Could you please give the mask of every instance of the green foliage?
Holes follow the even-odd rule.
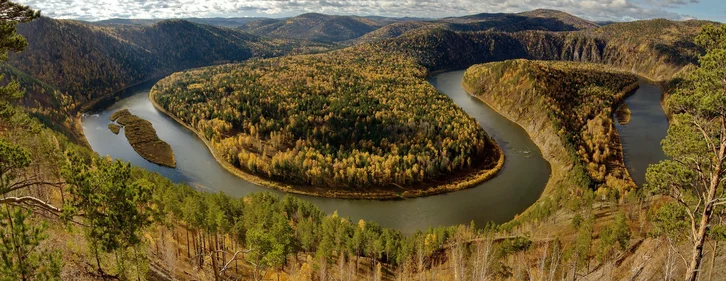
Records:
[[[646,176],[649,191],[670,197],[687,216],[690,227],[689,236],[692,246],[693,259],[689,263],[686,273],[686,280],[696,280],[705,242],[708,238],[708,230],[715,213],[722,211],[726,193],[723,182],[726,149],[726,27],[707,26],[696,38],[696,42],[707,51],[699,59],[699,66],[687,76],[686,81],[679,83],[679,87],[669,99],[669,112],[675,114],[666,139],[662,141],[663,151],[669,159],[649,167]],[[678,225],[667,220],[663,224],[661,235],[669,237]],[[664,219],[672,219],[681,214],[672,207],[667,207]]]
[[[574,242],[574,246],[570,250],[568,254],[569,258],[574,262],[577,270],[587,266],[589,262],[590,258],[590,250],[592,246],[594,221],[594,217],[590,216],[579,226],[578,230],[577,235]]]
[[[5,139],[0,137],[0,194],[6,194],[11,191],[11,184],[17,177],[21,175],[23,169],[30,165],[31,160],[30,155],[25,148],[10,143]]]
[[[675,202],[669,202],[657,208],[654,212],[650,213],[650,221],[652,222],[653,228],[648,235],[655,237],[666,237],[674,241],[680,241],[686,238],[686,234],[689,227],[688,216],[685,210]]]
[[[33,222],[29,219],[32,213],[19,208],[10,207],[5,205],[0,216],[0,280],[4,281],[21,280],[60,280],[61,261],[60,253],[40,246],[41,242],[48,237],[45,233],[46,227],[45,223],[39,223]]]
[[[68,156],[69,162],[64,170],[64,177],[73,196],[70,203],[65,206],[64,212],[67,217],[82,215],[87,226],[85,230],[92,249],[98,261],[99,252],[114,253],[118,251],[122,252],[141,243],[142,229],[151,223],[146,205],[151,197],[153,185],[150,181],[143,179],[133,179],[131,165],[120,161],[95,157],[91,159],[91,166],[81,157],[76,153],[71,152]],[[98,262],[99,271],[101,266]]]
[[[271,267],[279,270],[285,263],[286,258],[292,251],[291,243],[293,230],[283,215],[278,213],[273,215],[272,219],[261,224],[248,228],[246,235],[246,244],[252,251],[245,257],[258,267]],[[265,227],[265,224],[270,224],[269,227]]]
[[[628,246],[631,235],[630,232],[625,215],[622,213],[618,213],[613,222],[600,232],[600,242],[598,256],[598,260],[603,261],[611,258],[617,247],[620,251],[624,251]]]
[[[22,23],[29,22],[40,17],[40,12],[33,10],[25,6],[5,0],[0,2],[0,11],[2,15],[0,18],[0,62],[5,62],[8,58],[8,52],[12,51],[17,52],[22,51],[28,44],[25,38],[16,32],[16,27],[18,23]],[[25,95],[17,81],[13,80],[6,85],[0,87],[0,118],[7,118],[13,114],[13,104]],[[4,75],[0,75],[0,80],[3,80]]]
[[[498,246],[497,256],[501,258],[501,257],[505,257],[513,254],[517,252],[526,251],[532,245],[532,241],[525,237],[519,237],[508,239],[503,240]]]

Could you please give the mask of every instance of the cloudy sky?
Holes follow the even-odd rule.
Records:
[[[57,18],[66,18],[92,21],[113,18],[174,18],[197,17],[286,17],[308,12],[317,12],[329,14],[428,17],[434,18],[450,16],[459,16],[487,12],[519,12],[540,8],[559,9],[590,20],[603,20],[622,21],[652,18],[686,19],[695,18],[726,22],[726,1],[722,0],[439,0],[274,0],[15,0],[21,3],[40,10],[46,16]]]

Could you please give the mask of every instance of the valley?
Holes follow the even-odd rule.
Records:
[[[307,13],[280,19],[259,18],[115,19],[92,22],[46,18],[24,6],[4,1],[0,9],[21,11],[0,22],[10,33],[0,36],[10,54],[2,67],[6,82],[0,89],[0,239],[0,271],[11,280],[574,280],[629,280],[721,278],[726,272],[715,265],[723,262],[724,213],[722,168],[726,149],[723,94],[725,25],[709,21],[653,19],[602,24],[558,11],[543,9],[514,13],[488,13],[439,18],[353,16]]]

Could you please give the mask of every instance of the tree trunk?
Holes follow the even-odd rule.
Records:
[[[699,228],[693,244],[692,257],[688,268],[686,272],[686,281],[696,281],[700,265],[703,255],[703,249],[707,232],[708,227],[708,223],[712,212],[712,205],[708,204],[704,210],[703,214],[702,214]]]
[[[216,257],[212,256],[212,261],[213,273],[215,281],[220,281],[220,278],[218,268],[217,261]],[[212,254],[215,255],[215,253]]]
[[[710,267],[708,280],[711,281],[713,276],[713,272],[715,263],[716,255],[718,247],[718,241],[714,241],[713,252],[712,251],[711,262]]]
[[[705,241],[709,224],[713,213],[714,205],[714,200],[716,196],[717,189],[721,182],[721,176],[723,160],[726,153],[726,141],[720,145],[718,156],[718,160],[713,163],[714,169],[711,177],[710,184],[707,191],[707,195],[704,201],[704,207],[693,244],[692,258],[686,274],[686,281],[696,281],[703,255],[703,248]]]
[[[184,229],[186,230],[186,236],[187,252],[187,257],[190,258],[191,258],[190,249],[189,232],[189,230],[188,229]]]

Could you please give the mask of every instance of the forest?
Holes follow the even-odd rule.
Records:
[[[79,114],[92,109],[97,102],[115,99],[114,94],[128,87],[184,69],[201,66],[241,61],[254,57],[272,57],[281,55],[324,51],[330,47],[326,44],[288,39],[268,39],[231,29],[204,25],[182,20],[164,20],[148,25],[98,25],[80,21],[55,19],[41,17],[31,22],[17,24],[18,32],[24,36],[30,44],[24,52],[10,52],[8,60],[0,69],[9,78],[19,81],[28,94],[23,100],[23,104],[44,120],[45,126],[56,126],[68,136],[79,142],[85,142],[77,118]]]
[[[512,60],[471,66],[466,72],[462,83],[470,93],[500,108],[514,109],[521,118],[537,118],[545,115],[562,144],[577,161],[573,169],[577,175],[579,169],[583,169],[579,174],[586,175],[580,183],[613,197],[618,198],[624,197],[636,187],[626,170],[621,149],[620,138],[614,126],[613,113],[626,97],[637,89],[637,78],[633,74],[593,64],[566,62],[558,62]]]
[[[378,187],[399,190],[463,170],[499,170],[501,155],[496,145],[474,119],[468,116],[446,96],[438,92],[423,79],[428,72],[404,57],[385,54],[374,46],[360,46],[318,55],[289,56],[199,69],[174,74],[162,80],[153,87],[151,96],[160,106],[202,134],[223,157],[228,162],[248,172],[285,182],[353,192]]]
[[[42,100],[28,108],[28,98],[21,85],[31,82],[39,92],[57,87],[10,66],[5,69],[13,73],[0,87],[0,263],[0,280],[510,280],[542,280],[645,279],[718,280],[725,276],[723,243],[725,236],[723,170],[726,153],[726,86],[726,27],[654,20],[613,26],[634,31],[688,32],[688,44],[678,46],[697,51],[684,62],[672,54],[670,46],[646,46],[646,52],[620,58],[616,57],[631,44],[616,52],[597,52],[606,64],[622,66],[633,62],[636,70],[655,64],[654,73],[667,78],[669,95],[664,102],[673,122],[662,146],[669,159],[651,166],[646,176],[648,184],[622,196],[597,196],[593,184],[558,182],[560,189],[547,190],[540,200],[512,221],[499,225],[464,225],[431,228],[407,235],[371,222],[322,213],[318,208],[297,197],[257,193],[239,198],[201,191],[119,161],[98,155],[41,113],[63,112]],[[568,132],[552,134],[573,144],[563,155],[587,163],[582,175],[597,183],[605,152],[602,136],[612,136],[611,125],[601,114],[616,105],[621,90],[632,77],[597,65],[513,61],[499,64],[498,72],[523,70],[509,68],[523,63],[530,66],[520,79],[536,84],[551,75],[575,89],[566,93],[575,96],[583,104],[572,104],[557,91],[541,91],[551,104],[541,112]],[[335,52],[335,58],[323,55],[249,61],[250,65],[276,62],[285,71],[311,72],[295,65],[322,66],[321,74],[332,75],[337,71],[353,76],[350,85],[299,83],[310,92],[357,86],[379,95],[336,96],[338,102],[356,110],[331,112],[353,115],[375,109],[403,110],[404,104],[384,104],[384,94],[367,80],[335,67],[341,64],[351,64],[368,76],[399,79],[416,93],[440,106],[439,116],[385,111],[381,117],[415,117],[403,124],[422,125],[415,116],[431,122],[454,115],[460,127],[472,121],[456,107],[420,81],[432,69],[417,59],[374,44]],[[213,88],[206,93],[220,98],[203,118],[219,117],[212,123],[196,120],[213,141],[238,134],[270,135],[255,148],[274,148],[272,129],[283,128],[298,119],[271,122],[260,113],[258,123],[228,127],[220,118],[231,118],[248,104],[236,103],[237,108],[224,108],[227,87]],[[7,51],[21,52],[28,43],[14,31],[17,23],[38,20],[40,14],[28,8],[5,0],[0,6],[7,18],[0,21],[1,60]],[[280,107],[271,113],[281,115],[301,99],[287,98],[283,81],[267,72],[271,87],[254,89],[284,91],[279,95],[239,92],[234,97],[258,94],[260,99]],[[240,64],[193,70],[208,74],[211,81],[179,88],[184,92],[236,79],[212,69],[236,69],[240,78],[260,75]],[[349,139],[372,136],[359,133],[358,126],[388,126],[357,117],[346,129]],[[299,130],[312,149],[319,148],[312,137],[342,138],[334,133]],[[599,78],[599,87],[570,72],[572,67]],[[412,149],[423,149],[414,137],[397,136]],[[604,50],[594,41],[571,41],[590,50]],[[375,151],[361,141],[345,143],[359,151]],[[436,63],[444,61],[421,48],[412,50]],[[585,114],[569,116],[562,112],[577,105]],[[641,26],[652,23],[672,28],[647,30]],[[676,36],[653,37],[651,42],[663,42]],[[525,34],[547,38],[553,34],[534,32]],[[473,135],[487,136],[477,125]],[[402,101],[413,99],[399,93],[395,97]],[[98,82],[101,88],[120,81]],[[471,34],[442,32],[463,38]],[[383,55],[371,57],[368,47]],[[247,89],[232,83],[229,90]],[[393,63],[391,69],[374,62]],[[331,120],[335,114],[321,117],[323,122]],[[392,70],[412,70],[403,75]],[[359,51],[357,58],[344,54]],[[180,82],[189,78],[176,74]],[[316,117],[302,122],[319,122]],[[666,51],[653,56],[656,49]]]

